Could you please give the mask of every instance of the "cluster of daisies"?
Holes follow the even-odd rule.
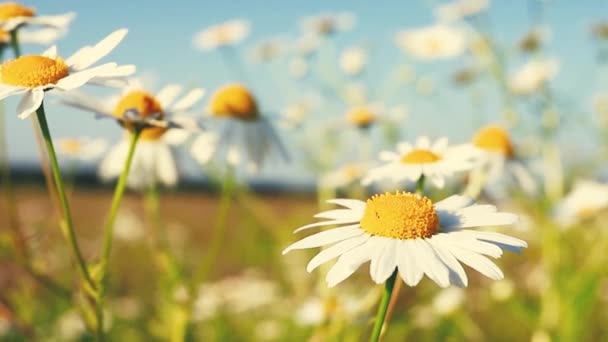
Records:
[[[220,158],[232,165],[241,164],[254,171],[268,158],[287,159],[286,153],[269,121],[265,118],[250,90],[242,84],[229,84],[219,89],[211,97],[202,117],[193,116],[194,108],[206,93],[202,88],[189,89],[185,94],[182,85],[169,84],[155,92],[148,88],[146,84],[131,76],[137,71],[135,65],[121,65],[111,62],[101,64],[97,63],[114,49],[127,35],[127,29],[120,29],[110,34],[95,45],[83,47],[67,58],[61,58],[55,45],[38,55],[17,55],[15,59],[4,62],[0,68],[0,100],[16,95],[21,97],[17,109],[18,118],[25,119],[38,110],[44,110],[43,102],[46,95],[58,92],[60,102],[95,114],[99,118],[114,119],[127,133],[136,129],[141,132],[127,182],[132,188],[141,189],[157,183],[169,186],[175,185],[178,179],[178,171],[171,146],[182,143],[191,136],[195,136],[191,148],[193,158],[206,165],[213,157]],[[36,43],[44,44],[48,39],[60,37],[75,14],[59,16],[37,16],[33,8],[14,3],[0,4],[0,17],[1,27],[9,37],[7,41],[18,44],[26,33],[39,26],[55,32],[54,36]],[[58,141],[59,153],[85,159],[93,159],[106,151],[104,144],[97,139],[86,139],[67,138]],[[125,138],[107,152],[100,165],[99,174],[102,179],[112,179],[118,177],[128,156],[129,145],[126,133]],[[118,88],[117,93],[109,98],[99,98],[80,91],[81,87],[88,84]]]

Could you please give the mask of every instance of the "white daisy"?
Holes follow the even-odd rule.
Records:
[[[195,120],[184,115],[199,101],[204,94],[204,90],[200,88],[193,89],[180,99],[176,100],[182,89],[180,85],[171,84],[167,85],[154,95],[140,88],[140,84],[132,82],[123,88],[122,96],[113,100],[101,101],[83,94],[73,93],[60,99],[62,103],[93,112],[104,118],[111,118],[116,120],[124,127],[129,130],[137,127],[142,130],[134,155],[127,183],[132,188],[141,189],[156,183],[161,183],[168,186],[174,186],[178,179],[178,173],[171,146],[183,143],[188,136],[189,132],[199,132],[199,127]],[[118,177],[122,171],[129,149],[130,139],[127,136],[111,149],[100,165],[99,174],[102,179],[109,180]]]
[[[351,76],[355,76],[363,72],[367,64],[368,55],[366,50],[360,47],[351,47],[343,51],[340,57],[339,63],[340,67],[345,74]]]
[[[489,6],[489,0],[456,0],[449,3],[442,5],[438,6],[435,11],[435,15],[441,20],[449,22],[455,21],[478,14],[484,10]]]
[[[595,217],[603,210],[608,208],[608,185],[590,180],[578,180],[575,184],[570,193],[563,198],[556,208],[555,215],[556,219],[561,225],[566,226],[574,224],[581,221]]]
[[[508,181],[515,181],[527,194],[534,194],[537,190],[537,185],[535,179],[526,167],[523,162],[517,159],[513,144],[507,131],[500,126],[492,125],[488,125],[479,130],[474,136],[471,144],[461,146],[462,153],[469,153],[476,154],[477,162],[471,176],[471,180],[480,179],[479,184],[469,183],[479,189],[467,189],[467,194],[474,196],[484,187],[490,190],[496,190],[502,192],[500,185],[508,184]]]
[[[519,252],[521,248],[527,247],[526,242],[500,233],[465,229],[474,227],[508,225],[517,222],[516,214],[497,212],[496,207],[489,205],[477,205],[468,197],[455,195],[433,204],[430,199],[415,194],[398,192],[372,196],[367,202],[351,199],[333,199],[328,202],[344,207],[319,213],[315,217],[328,219],[298,228],[296,232],[316,227],[337,225],[341,227],[320,232],[305,238],[287,247],[283,255],[293,250],[313,248],[332,245],[318,253],[307,265],[308,272],[335,258],[339,258],[326,275],[327,284],[332,287],[349,277],[364,263],[371,261],[370,274],[373,281],[379,284],[384,282],[397,270],[406,284],[410,286],[416,286],[425,274],[442,288],[453,284],[464,287],[468,285],[468,279],[461,262],[494,280],[503,279],[503,272],[485,256],[496,258],[502,256],[502,249]]]
[[[248,89],[244,86],[239,84],[231,84],[221,88],[211,97],[208,109],[210,116],[215,119],[210,124],[218,124],[222,126],[215,132],[207,132],[202,134],[192,143],[191,152],[195,160],[204,165],[208,163],[212,158],[220,156],[231,165],[245,165],[249,171],[256,172],[268,158],[278,157],[284,160],[289,159],[277,133],[268,120],[262,116],[255,99]]]
[[[556,76],[559,70],[559,62],[554,59],[536,59],[528,62],[513,73],[509,79],[509,86],[512,92],[519,95],[529,95],[537,91],[542,88]]]
[[[302,19],[300,24],[303,31],[309,33],[319,36],[327,36],[338,32],[351,30],[354,26],[356,21],[356,18],[354,14],[350,12],[340,12],[338,13],[326,13],[314,16],[307,17]]]
[[[0,5],[0,29],[7,31],[12,31],[23,26],[30,26],[34,25],[38,26],[51,27],[58,29],[65,29],[75,17],[75,13],[67,13],[62,15],[46,16],[38,16],[34,8],[24,6],[18,3],[12,2],[6,2],[1,4]]]
[[[350,163],[342,166],[334,170],[328,172],[321,176],[319,181],[321,186],[325,188],[329,188],[334,189],[346,187],[358,181],[362,178],[369,167],[366,163]]]
[[[442,59],[455,57],[461,55],[465,50],[467,46],[466,36],[462,30],[449,26],[439,24],[434,26],[398,32],[396,36],[396,43],[404,52],[408,53],[417,58],[424,60]]]
[[[422,136],[417,140],[415,145],[404,142],[397,144],[397,152],[387,151],[380,152],[380,160],[386,162],[386,164],[370,169],[367,175],[362,181],[362,185],[368,185],[373,182],[385,179],[398,183],[403,181],[416,182],[423,176],[438,188],[443,188],[446,178],[451,176],[458,172],[469,170],[474,166],[473,159],[475,156],[476,151],[464,151],[460,148],[456,147],[449,147],[447,138],[440,138],[432,144],[428,137]]]
[[[60,138],[56,140],[55,145],[57,149],[57,154],[72,159],[86,161],[93,161],[100,157],[107,149],[107,143],[105,140],[100,138],[94,139],[87,137],[68,137],[64,138]]]
[[[199,49],[205,51],[237,44],[248,36],[250,31],[250,25],[246,20],[235,19],[211,26],[195,34],[193,41],[194,46]]]
[[[121,29],[110,34],[96,45],[83,47],[65,61],[57,55],[57,49],[53,46],[41,55],[25,55],[13,60],[7,61],[0,66],[0,101],[10,96],[23,94],[20,102],[17,107],[18,118],[25,119],[39,108],[44,98],[45,91],[52,89],[71,90],[78,88],[88,83],[99,84],[108,84],[135,72],[135,66],[131,65],[120,66],[115,63],[108,63],[94,67],[90,67],[95,63],[110,52],[120,43],[127,33],[127,29]]]
[[[267,63],[278,60],[284,52],[286,43],[282,37],[276,37],[267,39],[260,42],[252,49],[251,54],[254,61],[263,63]]]

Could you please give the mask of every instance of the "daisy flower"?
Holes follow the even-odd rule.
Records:
[[[72,94],[61,99],[62,103],[95,113],[104,118],[111,118],[118,121],[125,129],[130,130],[137,128],[141,130],[127,182],[130,187],[137,189],[141,189],[159,182],[167,186],[174,186],[178,179],[177,168],[171,146],[183,143],[188,135],[188,131],[198,131],[198,125],[194,120],[181,114],[187,113],[201,98],[204,94],[204,90],[199,88],[193,89],[180,99],[175,101],[183,88],[174,84],[167,85],[154,95],[141,88],[139,84],[133,82],[123,88],[121,97],[113,101],[101,101],[83,94]],[[102,162],[99,169],[99,175],[104,181],[116,178],[120,175],[129,150],[129,139],[127,135],[118,144],[112,147]]]
[[[366,163],[350,163],[342,166],[334,170],[330,171],[326,173],[321,177],[319,182],[321,186],[327,188],[336,189],[346,187],[358,181],[362,178],[369,167]]]
[[[350,125],[356,127],[360,129],[366,129],[371,127],[376,121],[378,117],[377,111],[378,111],[377,106],[369,106],[360,106],[354,107],[348,110],[345,114],[345,121]]]
[[[4,30],[8,32],[12,31],[23,26],[30,26],[34,25],[38,26],[51,27],[58,29],[63,29],[67,27],[75,17],[75,14],[70,12],[62,15],[46,16],[38,16],[34,8],[28,7],[15,2],[6,2],[1,4],[0,5],[0,29]]]
[[[521,187],[525,191],[529,194],[534,194],[537,190],[537,185],[533,177],[521,161],[516,156],[514,146],[507,131],[499,126],[493,125],[489,125],[479,130],[474,136],[471,144],[462,146],[463,153],[469,153],[476,154],[477,161],[474,173],[482,172],[486,174],[485,184],[490,187],[496,185],[506,177],[515,180]],[[464,152],[467,149],[472,149],[472,151]]]
[[[449,147],[447,138],[441,138],[432,143],[428,137],[422,136],[417,140],[415,145],[404,142],[397,144],[397,152],[387,151],[381,152],[379,156],[381,161],[387,162],[386,164],[370,169],[365,177],[362,181],[363,186],[381,180],[388,179],[396,183],[404,181],[416,182],[423,176],[438,188],[443,188],[446,178],[450,177],[454,174],[458,172],[469,170],[474,166],[473,159],[475,156],[476,151],[465,151],[458,147]]]
[[[512,92],[519,95],[529,95],[537,91],[542,88],[556,76],[559,70],[559,64],[557,60],[553,59],[544,59],[540,60],[533,60],[528,62],[513,73],[509,79],[509,86]]]
[[[366,50],[360,47],[352,47],[343,51],[340,57],[339,64],[341,69],[346,75],[351,76],[355,76],[363,72],[367,64],[367,60],[368,58]]]
[[[238,84],[229,84],[217,90],[210,100],[208,108],[208,112],[217,124],[221,126],[217,132],[207,132],[202,134],[192,143],[191,152],[195,160],[204,165],[220,154],[224,154],[225,160],[231,165],[243,164],[252,172],[257,172],[266,159],[278,156],[284,160],[288,159],[286,152],[275,130],[267,119],[262,116],[255,99],[251,93],[245,86]]]
[[[110,52],[120,43],[127,33],[125,28],[112,33],[94,46],[85,46],[64,61],[57,53],[57,49],[53,46],[41,55],[25,55],[13,60],[7,61],[0,66],[0,100],[15,95],[23,95],[17,107],[18,118],[24,119],[37,110],[43,102],[45,91],[53,89],[64,90],[72,90],[80,87],[88,83],[97,84],[109,84],[117,79],[130,75],[135,72],[135,66],[131,65],[120,66],[115,63],[108,63],[94,67],[90,67],[95,63]]]
[[[284,51],[286,43],[283,38],[279,37],[275,37],[262,41],[255,46],[254,47],[251,52],[251,55],[254,61],[264,63],[269,63],[275,61],[280,58]]]
[[[355,14],[348,12],[341,12],[339,13],[328,13],[307,17],[301,20],[301,27],[303,31],[319,36],[328,36],[341,31],[346,31],[351,29],[355,26],[356,19]]]
[[[97,160],[107,149],[107,142],[103,139],[100,138],[96,139],[85,137],[67,137],[58,139],[55,144],[57,148],[57,153],[63,156],[74,160],[89,161]]]
[[[555,215],[558,222],[565,226],[572,225],[578,222],[592,218],[608,207],[608,185],[590,180],[578,180],[575,184],[570,193],[564,197],[558,205],[556,209]]]
[[[235,19],[211,26],[195,34],[193,41],[195,47],[201,50],[206,51],[237,44],[248,36],[250,31],[250,25],[246,20]]]
[[[496,258],[502,256],[502,249],[518,252],[522,248],[527,247],[526,242],[500,233],[467,229],[476,227],[509,225],[517,222],[517,215],[499,212],[493,205],[477,205],[468,197],[454,195],[434,204],[428,197],[403,192],[374,195],[365,202],[353,199],[333,199],[328,202],[343,207],[314,215],[327,220],[302,226],[296,232],[316,227],[337,225],[341,227],[316,233],[290,245],[283,251],[283,255],[293,250],[330,246],[317,254],[307,265],[308,272],[335,258],[339,258],[326,275],[328,286],[333,287],[349,277],[364,263],[371,260],[370,275],[373,281],[379,284],[384,282],[397,270],[405,283],[410,286],[416,286],[425,274],[442,288],[452,284],[463,287],[467,286],[468,279],[460,261],[493,280],[503,279],[503,272],[485,256]]]
[[[461,30],[445,25],[439,24],[434,26],[398,32],[396,36],[396,43],[404,52],[408,53],[417,58],[424,60],[444,59],[459,56],[465,51],[467,44],[465,34]]]
[[[489,0],[458,0],[439,6],[435,11],[435,15],[441,20],[449,22],[456,21],[468,17],[473,16],[481,12],[486,9],[489,5]]]

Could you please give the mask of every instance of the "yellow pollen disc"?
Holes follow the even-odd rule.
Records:
[[[67,154],[76,154],[80,153],[82,149],[82,145],[80,141],[77,139],[71,138],[67,138],[59,141],[59,146],[58,146],[60,150]]]
[[[113,115],[119,118],[123,116],[126,111],[131,110],[137,110],[144,118],[153,114],[162,113],[162,108],[159,101],[152,95],[144,91],[131,91],[120,99],[113,112]],[[142,130],[140,137],[140,139],[151,140],[158,140],[167,130],[167,128],[159,127],[149,127]],[[124,128],[133,129],[132,125],[126,124]]]
[[[17,17],[34,17],[35,13],[34,9],[12,2],[9,2],[0,4],[0,20],[5,20]]]
[[[63,78],[69,75],[69,71],[67,66],[61,58],[54,59],[42,56],[34,55],[27,55],[5,62],[0,68],[0,74],[3,83],[11,85],[32,88],[49,84],[55,84]]]
[[[232,84],[223,87],[216,91],[210,100],[209,109],[212,114],[217,117],[238,119],[245,120],[254,120],[258,118],[259,114],[257,104],[251,92],[245,87],[239,84]]]
[[[441,160],[441,156],[438,155],[428,150],[422,149],[413,149],[413,150],[401,157],[400,161],[405,164],[424,164],[433,163]]]
[[[513,156],[513,147],[511,141],[507,132],[503,128],[494,125],[490,125],[483,128],[474,136],[473,140],[473,144],[478,147],[482,149],[488,150],[494,152],[498,152],[504,155],[509,157]]]
[[[411,193],[401,192],[395,193],[387,193],[373,196],[367,200],[366,206],[363,217],[360,222],[361,228],[366,232],[371,235],[379,236],[403,240],[421,238],[429,238],[437,232],[439,227],[439,219],[432,202],[429,198]]]
[[[357,127],[362,128],[366,128],[371,126],[374,122],[376,118],[373,112],[369,108],[365,107],[358,107],[352,109],[346,113],[346,120],[351,124]]]

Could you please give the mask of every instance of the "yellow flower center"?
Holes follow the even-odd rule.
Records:
[[[9,32],[6,31],[2,29],[0,29],[0,44],[8,44],[10,41],[10,37]]]
[[[80,153],[82,149],[82,145],[80,141],[80,140],[73,138],[66,138],[59,141],[59,148],[63,153],[68,154],[75,155]]]
[[[441,156],[436,154],[431,151],[424,149],[414,149],[401,157],[400,161],[405,164],[424,164],[433,163],[441,160]]]
[[[232,84],[223,87],[216,91],[210,100],[209,109],[212,114],[213,115],[220,118],[230,118],[244,120],[255,120],[259,117],[259,113],[256,101],[250,91],[242,85],[238,84]]]
[[[35,10],[32,8],[26,7],[20,4],[12,2],[8,2],[0,4],[0,20],[5,20],[17,17],[33,17],[35,14]]]
[[[483,128],[474,136],[473,140],[473,144],[479,148],[494,152],[497,152],[509,157],[513,156],[513,147],[511,141],[507,132],[502,128],[498,126],[491,125]]]
[[[152,95],[144,91],[135,90],[130,92],[121,98],[113,111],[113,115],[120,118],[129,110],[136,110],[143,118],[151,115],[160,113],[162,119],[162,108],[159,101]],[[158,140],[167,130],[167,128],[161,127],[147,127],[142,130],[140,137],[140,139],[151,140]],[[125,129],[133,129],[133,124],[125,124]]]
[[[403,240],[408,239],[424,238],[428,238],[435,234],[439,228],[439,219],[432,202],[429,198],[411,193],[402,192],[398,192],[394,194],[388,193],[373,196],[367,200],[366,206],[363,217],[360,222],[361,227],[367,234]]]
[[[34,55],[27,55],[5,62],[0,68],[0,74],[3,83],[10,85],[32,88],[56,83],[63,78],[69,75],[69,71],[67,66],[61,58],[54,59],[42,56]]]
[[[346,113],[346,120],[351,124],[357,127],[362,128],[367,128],[371,126],[374,122],[376,118],[373,112],[369,108],[365,107],[358,107],[352,109]]]

